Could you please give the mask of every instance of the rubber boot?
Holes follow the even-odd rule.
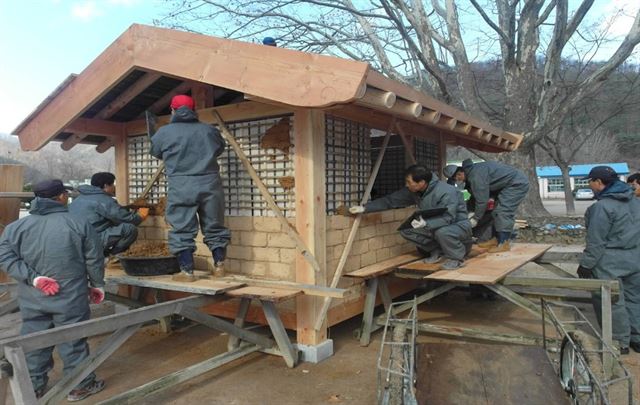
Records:
[[[183,250],[177,254],[177,258],[180,268],[180,273],[175,274],[172,276],[172,280],[177,281],[187,282],[191,282],[196,281],[196,276],[195,278],[194,271],[193,252],[190,250]]]
[[[222,247],[218,247],[220,248],[215,248],[212,252],[214,263],[214,267],[212,273],[213,277],[225,277],[225,272],[224,261],[226,257],[226,248]]]
[[[491,239],[484,242],[481,242],[477,244],[478,247],[486,249],[487,248],[492,248],[497,246],[498,245],[498,241],[495,237]]]
[[[503,252],[510,251],[511,232],[498,232],[497,241],[498,242],[497,246],[490,248],[488,252],[491,253],[498,253]]]

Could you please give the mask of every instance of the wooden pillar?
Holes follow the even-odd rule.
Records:
[[[447,163],[447,149],[445,137],[439,130],[438,141],[438,150],[439,156],[438,158],[439,166],[437,169],[438,174],[443,174],[443,170]]]
[[[320,274],[315,274],[314,269],[299,253],[296,258],[296,281],[302,283],[325,286],[327,282],[326,267],[326,198],[325,175],[325,115],[322,110],[302,109],[294,113],[295,176],[296,220],[296,229],[319,264],[321,270]],[[314,327],[322,302],[321,298],[303,295],[297,298],[296,306],[297,326],[297,343],[309,345],[316,345],[326,340],[327,336],[326,324],[317,331]]]
[[[0,165],[0,192],[19,192],[23,191],[23,185],[24,167],[21,165],[14,165]],[[0,198],[0,234],[2,234],[5,226],[19,218],[20,199],[16,198]],[[5,282],[10,280],[5,272],[0,272],[0,282]]]
[[[128,144],[126,134],[113,139],[115,151],[115,165],[116,187],[116,198],[120,204],[126,205],[130,203],[129,198],[129,182],[128,159]]]

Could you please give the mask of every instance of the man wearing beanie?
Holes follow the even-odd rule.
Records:
[[[582,278],[593,278],[607,280],[618,280],[622,294],[616,302],[612,302],[613,339],[616,340],[621,354],[627,354],[630,347],[635,351],[640,353],[640,269],[637,264],[640,257],[640,200],[634,197],[634,193],[631,187],[619,180],[617,173],[610,166],[595,166],[586,178],[598,201],[590,206],[585,213],[585,222],[587,229],[586,244],[577,273]],[[601,325],[601,298],[599,293],[593,293],[594,310]]]
[[[100,172],[94,174],[91,179],[91,185],[83,185],[78,187],[79,196],[69,205],[69,211],[73,214],[88,220],[97,232],[101,239],[105,257],[109,255],[114,255],[126,251],[137,238],[138,233],[137,226],[148,217],[149,208],[140,208],[135,212],[120,206],[114,198],[115,194],[115,176],[108,172]]]
[[[86,221],[71,215],[67,210],[68,190],[60,180],[48,180],[36,184],[33,189],[36,196],[31,205],[30,215],[8,225],[0,238],[0,267],[18,282],[18,301],[23,322],[21,331],[23,335],[84,321],[90,318],[89,302],[100,303],[104,298],[104,274],[103,251],[99,238],[90,224]],[[52,347],[26,352],[27,364],[34,389],[37,397],[42,397],[46,391],[49,371],[53,368]],[[68,374],[89,356],[89,347],[85,338],[58,344],[58,352],[64,363],[64,374]],[[79,401],[102,390],[105,384],[91,373],[67,395],[69,401]]]
[[[217,160],[224,150],[225,142],[217,129],[198,120],[193,99],[185,95],[176,95],[171,102],[172,117],[170,123],[160,128],[151,139],[151,155],[164,161],[168,186],[168,196],[165,217],[171,228],[169,232],[168,242],[171,253],[177,256],[181,271],[174,279],[180,281],[195,281],[193,255],[199,223],[206,244],[212,252],[214,263],[214,276],[223,276],[227,245],[231,237],[230,231],[224,226],[224,193]]]

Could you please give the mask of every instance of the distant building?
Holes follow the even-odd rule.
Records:
[[[536,168],[538,179],[540,194],[543,199],[564,199],[564,187],[561,170],[558,166],[545,166]],[[594,166],[606,165],[611,167],[619,174],[620,179],[624,181],[630,172],[627,163],[599,163],[595,164],[590,164],[570,165],[570,170],[569,172],[572,191],[581,188],[589,188],[588,180],[582,180]]]

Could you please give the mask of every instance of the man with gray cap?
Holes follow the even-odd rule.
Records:
[[[577,273],[582,278],[592,278],[618,281],[622,293],[616,302],[612,302],[613,337],[618,343],[621,354],[629,353],[629,347],[640,354],[640,268],[638,264],[640,257],[640,199],[634,197],[634,191],[630,186],[620,181],[616,172],[610,166],[595,166],[586,178],[598,201],[591,205],[585,213],[585,222],[587,229],[586,244]],[[593,293],[594,308],[599,322],[601,323],[601,298],[599,293]]]
[[[470,191],[475,200],[475,207],[474,214],[470,221],[474,229],[487,210],[491,196],[495,196],[495,207],[492,213],[496,237],[491,239],[485,243],[479,243],[478,247],[489,248],[489,252],[501,252],[510,250],[510,242],[515,223],[515,214],[518,207],[525,197],[529,189],[529,181],[525,174],[516,168],[499,162],[489,161],[475,163],[469,159],[465,159],[462,165],[466,180],[470,187]]]
[[[452,270],[463,266],[464,259],[471,247],[471,226],[467,218],[467,213],[463,196],[456,188],[441,181],[424,166],[420,165],[413,165],[406,169],[405,174],[406,187],[393,193],[369,202],[363,206],[354,206],[348,209],[351,214],[356,214],[379,211],[417,205],[419,210],[426,210],[438,208],[446,208],[445,212],[435,217],[414,219],[411,223],[411,228],[399,231],[402,237],[416,244],[420,252],[429,255],[424,261],[428,263],[441,263],[439,267],[444,270]]]
[[[217,129],[198,120],[193,99],[185,95],[176,95],[171,102],[171,122],[159,129],[151,139],[151,155],[164,161],[168,185],[168,197],[165,213],[166,219],[170,226],[168,241],[170,251],[177,257],[182,272],[172,277],[178,281],[195,281],[193,255],[199,224],[204,237],[204,242],[212,252],[214,264],[213,276],[223,276],[226,248],[232,235],[224,225],[224,209],[225,199],[217,159],[225,149],[225,142]]]
[[[104,299],[104,274],[103,251],[99,238],[88,221],[72,216],[67,210],[68,190],[60,180],[48,180],[36,184],[33,188],[36,198],[32,201],[30,215],[8,225],[0,239],[0,267],[18,282],[18,299],[22,320],[21,336],[87,320],[90,316],[89,302],[98,303]],[[27,365],[36,396],[40,397],[46,392],[48,373],[53,367],[52,347],[26,352]],[[89,346],[84,338],[58,344],[58,352],[64,363],[64,373],[68,374],[89,356]],[[104,389],[104,381],[96,379],[95,373],[91,373],[68,394],[68,401],[79,401]]]

